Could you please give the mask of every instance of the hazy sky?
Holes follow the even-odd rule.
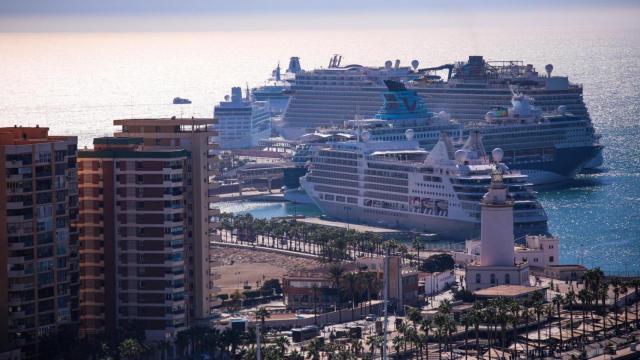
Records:
[[[580,23],[583,16],[585,23],[600,22],[611,23],[635,21],[640,9],[640,1],[628,0],[610,0],[606,1],[588,0],[477,0],[307,0],[126,0],[0,0],[0,32],[77,31],[178,31],[228,29],[244,29],[314,27],[348,26],[363,27],[381,27],[417,24],[435,26],[464,26],[467,21],[484,24],[511,22],[517,24],[571,21]]]
[[[160,13],[195,13],[200,14],[204,12],[216,13],[233,12],[296,12],[319,11],[327,12],[336,11],[396,10],[403,11],[414,9],[431,9],[446,8],[457,11],[462,11],[474,9],[479,10],[490,8],[515,9],[532,8],[567,7],[573,6],[580,7],[603,7],[636,5],[638,1],[630,0],[609,0],[605,1],[589,0],[539,0],[535,1],[511,0],[385,0],[245,0],[238,1],[228,0],[224,1],[212,0],[184,0],[180,1],[172,0],[0,0],[0,13],[7,14],[81,14],[88,13],[137,14]]]

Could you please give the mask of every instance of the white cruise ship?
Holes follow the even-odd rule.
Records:
[[[480,226],[480,201],[491,182],[491,175],[496,166],[508,169],[503,163],[490,163],[477,132],[473,132],[461,150],[456,151],[449,137],[444,132],[433,150],[427,153],[414,139],[414,132],[408,128],[405,140],[391,141],[373,141],[365,130],[357,141],[336,142],[317,149],[311,159],[309,173],[300,179],[301,185],[317,206],[329,217],[351,222],[403,229],[420,232],[436,233],[445,238],[460,240],[477,236]],[[514,231],[517,238],[528,234],[547,234],[547,216],[537,200],[526,175],[516,171],[505,171],[504,180],[514,201]],[[495,149],[493,155],[499,154],[501,150]]]
[[[302,71],[298,57],[290,57],[289,66],[284,74],[281,73],[280,63],[272,72],[272,77],[267,80],[264,85],[251,89],[252,98],[258,101],[264,101],[268,102],[271,113],[274,117],[280,115],[284,112],[288,105],[291,93],[290,88],[292,83],[295,79],[296,74]]]
[[[225,95],[225,100],[214,107],[214,116],[218,121],[216,129],[219,133],[217,141],[221,149],[236,149],[254,147],[258,145],[259,140],[271,137],[271,116],[268,103],[263,101],[253,101],[248,98],[242,98],[242,91],[240,87],[233,87],[231,91],[231,97]]]
[[[537,106],[544,112],[551,112],[563,105],[566,112],[584,121],[585,131],[593,132],[593,127],[582,96],[583,90],[581,85],[570,82],[566,76],[552,76],[553,67],[549,64],[545,67],[546,75],[540,75],[532,65],[517,61],[486,61],[480,56],[470,56],[468,61],[428,68],[418,68],[419,63],[414,60],[410,66],[400,66],[399,59],[393,64],[389,61],[382,67],[369,67],[356,64],[342,66],[338,58],[333,57],[328,68],[299,72],[291,89],[291,97],[280,124],[281,132],[286,138],[295,138],[318,127],[337,125],[353,119],[358,114],[365,117],[372,117],[382,105],[382,93],[386,91],[383,81],[388,79],[400,81],[423,98],[433,112],[444,111],[462,123],[482,121],[486,113],[498,107],[508,107],[512,99],[512,87],[517,86],[519,92],[535,98]],[[594,168],[602,165],[601,149],[585,164],[585,168]],[[529,134],[527,141],[535,144],[538,140],[535,134]],[[598,141],[599,136],[593,133],[594,141]]]

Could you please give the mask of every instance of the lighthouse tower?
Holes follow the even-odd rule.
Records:
[[[527,263],[516,263],[514,245],[513,220],[513,202],[509,199],[507,186],[502,179],[508,168],[501,162],[503,154],[501,149],[497,148],[492,151],[492,156],[495,162],[494,168],[492,172],[492,181],[487,193],[483,197],[480,203],[481,209],[481,225],[480,258],[478,262],[468,265],[466,269],[465,281],[467,290],[474,291],[500,285],[529,285],[529,267]]]
[[[505,169],[503,165],[498,163],[492,174],[492,182],[488,191],[481,201],[481,248],[480,265],[487,266],[510,266],[514,265],[515,252],[514,247],[513,216],[513,202],[507,199],[507,187],[503,181],[503,173]],[[499,162],[502,158],[502,150],[498,148],[493,150],[492,154],[494,159]]]

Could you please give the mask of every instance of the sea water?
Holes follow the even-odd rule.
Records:
[[[482,27],[467,23],[458,26],[420,27],[411,21],[410,26],[396,28],[371,26],[366,28],[249,31],[94,33],[0,33],[0,126],[49,126],[53,134],[78,135],[80,147],[91,146],[91,138],[113,134],[112,120],[120,118],[170,116],[185,117],[198,116],[211,117],[214,105],[223,99],[232,86],[254,86],[262,84],[278,61],[285,67],[290,56],[299,56],[303,69],[326,67],[331,54],[342,53],[343,64],[356,63],[382,66],[386,60],[400,59],[405,65],[414,59],[420,60],[420,67],[433,66],[466,59],[470,55],[482,55],[489,59],[510,60],[521,59],[543,71],[545,64],[553,63],[555,75],[568,75],[572,81],[584,84],[584,98],[605,149],[605,164],[602,173],[583,175],[562,188],[540,191],[539,197],[548,214],[550,230],[561,239],[561,262],[600,266],[609,271],[640,271],[640,124],[640,38],[636,24],[604,28],[583,24],[549,27]],[[277,203],[244,203],[222,204],[223,210],[249,212],[260,217],[294,214],[319,215],[312,206]],[[171,100],[177,96],[192,99],[192,105],[172,105]]]

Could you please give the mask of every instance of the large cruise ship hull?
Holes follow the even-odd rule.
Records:
[[[312,197],[313,202],[318,206],[325,216],[339,220],[354,223],[366,224],[374,226],[426,233],[436,234],[443,239],[459,241],[475,238],[479,236],[480,222],[468,222],[439,217],[421,215],[408,212],[404,213],[400,212],[379,211],[358,206],[333,203]],[[514,235],[516,240],[526,235],[541,234],[548,234],[548,229],[545,221],[538,224],[529,223],[526,225],[514,223]]]
[[[560,148],[556,149],[555,160],[543,162],[541,161],[528,163],[524,162],[513,163],[505,162],[510,168],[520,171],[528,176],[530,181],[536,185],[548,185],[565,182],[572,179],[584,168],[587,163],[602,151],[602,147],[598,146],[585,146],[581,147]]]

